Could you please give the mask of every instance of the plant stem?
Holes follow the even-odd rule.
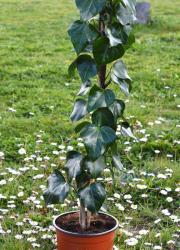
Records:
[[[86,213],[85,208],[81,203],[80,206],[80,211],[79,222],[81,227],[83,231],[86,229]]]
[[[98,72],[99,80],[99,86],[104,89],[106,88],[105,79],[106,81],[106,65],[101,65],[99,69],[99,74]],[[104,16],[104,12],[102,12],[100,13],[99,22],[99,31],[101,34],[101,36],[104,36],[105,34],[105,24],[103,18]]]
[[[87,228],[90,228],[91,222],[91,215],[92,215],[90,211],[87,211]]]

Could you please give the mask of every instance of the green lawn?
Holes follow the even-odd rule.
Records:
[[[59,145],[69,146],[78,147],[78,141],[74,134],[72,125],[69,118],[80,82],[79,78],[70,79],[67,74],[68,65],[76,57],[67,34],[68,27],[78,16],[73,0],[0,0],[0,151],[4,153],[4,159],[0,164],[0,250],[20,250],[39,249],[38,243],[41,249],[54,249],[54,234],[50,226],[52,216],[76,207],[77,203],[72,201],[73,197],[69,197],[65,204],[46,209],[41,198],[48,174],[56,167],[63,168],[64,163],[63,159],[65,151],[60,150]],[[121,198],[114,197],[111,184],[107,191],[108,197],[112,198],[114,205],[109,200],[105,205],[107,211],[118,217],[122,227],[116,241],[117,249],[160,249],[154,246],[160,246],[164,249],[174,250],[178,248],[178,219],[171,215],[178,216],[178,184],[180,185],[179,159],[180,155],[180,100],[179,75],[180,35],[179,0],[151,0],[152,8],[152,23],[146,26],[139,26],[135,27],[136,43],[127,53],[124,60],[128,66],[129,72],[133,80],[133,89],[130,97],[121,96],[127,102],[126,115],[134,128],[135,135],[141,140],[137,144],[128,138],[123,138],[120,150],[126,171],[116,175],[116,193],[120,194]],[[138,238],[138,243],[133,247],[129,247],[125,240],[134,237]],[[26,156],[18,153],[19,148],[26,148]],[[132,204],[123,197],[127,194],[131,194]],[[137,189],[137,184],[142,184],[147,187],[143,190]],[[160,194],[166,188],[172,188],[166,195]],[[109,172],[106,170],[107,182],[111,181]],[[149,230],[145,236],[140,233],[142,229]],[[168,209],[170,215],[163,215],[164,209]],[[168,202],[167,197],[173,198],[173,202]],[[158,224],[153,222],[158,219],[162,219]],[[123,212],[118,203],[125,208]],[[121,93],[117,88],[117,92],[120,97]],[[148,195],[143,199],[142,194]]]

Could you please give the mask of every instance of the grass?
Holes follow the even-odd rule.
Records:
[[[69,120],[69,116],[80,84],[79,78],[70,79],[67,74],[68,65],[76,57],[66,31],[70,23],[78,17],[74,1],[44,0],[0,0],[0,119],[0,151],[4,152],[5,158],[1,163],[0,181],[7,180],[6,184],[1,186],[0,192],[7,199],[0,199],[0,230],[1,225],[6,234],[0,234],[0,249],[7,250],[24,250],[33,248],[32,243],[27,241],[28,235],[21,240],[17,240],[14,236],[23,232],[27,228],[35,231],[33,235],[42,249],[54,249],[53,238],[43,240],[44,234],[52,235],[51,228],[47,227],[51,224],[52,214],[57,214],[66,210],[67,201],[65,205],[46,209],[41,198],[42,192],[39,192],[39,185],[45,185],[47,176],[54,167],[63,167],[63,161],[52,152],[58,148],[54,143],[77,147],[78,143],[74,135],[73,127]],[[126,231],[136,236],[142,228],[149,229],[149,234],[142,237],[133,249],[152,249],[154,248],[143,243],[148,242],[153,245],[162,245],[162,249],[178,249],[177,240],[177,225],[167,216],[162,215],[161,211],[167,207],[172,214],[177,214],[178,205],[178,197],[175,191],[180,180],[179,167],[180,146],[178,142],[180,138],[179,127],[179,71],[178,67],[180,50],[178,45],[180,38],[178,12],[179,0],[174,0],[172,5],[170,0],[151,0],[152,8],[152,23],[146,26],[139,26],[135,27],[136,43],[128,52],[125,57],[125,61],[128,66],[129,72],[133,79],[133,89],[131,98],[121,97],[127,101],[126,115],[130,121],[138,138],[148,137],[148,142],[134,143],[126,138],[130,145],[123,144],[120,149],[127,172],[117,176],[116,182],[124,185],[117,185],[117,192],[122,195],[120,201],[113,197],[112,188],[108,188],[108,196],[113,198],[115,203],[121,203],[125,208],[125,212],[120,211],[110,202],[106,204],[106,210],[117,216],[124,228],[121,240],[116,238],[116,245],[120,244],[119,249],[126,249],[125,239],[129,237]],[[175,200],[171,203],[167,203],[166,196],[161,195],[159,191],[169,186],[173,190],[168,194]],[[123,199],[123,194],[132,194],[133,203],[138,205],[137,210],[133,210],[128,202]],[[18,151],[21,146],[27,150],[27,156],[33,159],[24,163],[24,156],[19,156]],[[167,169],[171,169],[174,173],[165,179],[157,178],[158,173],[168,174]],[[138,190],[135,183],[138,177],[138,183],[145,183],[148,188],[143,191]],[[6,168],[16,169],[21,175],[14,174]],[[39,228],[30,224],[31,220],[38,222]],[[14,200],[17,208],[7,207]],[[143,192],[149,195],[147,199],[140,198]],[[152,222],[158,218],[162,218],[159,225]],[[25,220],[23,226],[17,226],[16,222]],[[33,201],[33,197],[40,201],[40,207]],[[21,198],[16,195],[24,189],[24,194]],[[175,245],[167,244],[172,239],[176,241]],[[77,206],[72,201],[70,196],[70,206]],[[29,203],[24,204],[28,197],[32,198]],[[40,174],[44,174],[42,178],[33,178]],[[47,161],[43,157],[47,155],[51,158]],[[28,170],[20,170],[18,169],[27,166]],[[155,154],[155,150],[160,150],[159,154]],[[135,173],[126,173],[131,169]],[[117,88],[118,96],[122,95]],[[132,146],[129,152],[127,146]],[[148,176],[149,172],[155,176]],[[147,171],[146,175],[140,172]],[[130,221],[125,218],[132,217]],[[129,185],[130,179],[133,185]],[[13,200],[12,195],[17,196]],[[34,245],[35,249],[39,247]],[[160,236],[156,237],[159,232]]]

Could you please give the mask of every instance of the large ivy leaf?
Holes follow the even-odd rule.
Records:
[[[56,204],[60,202],[63,202],[64,200],[67,196],[69,192],[69,186],[66,182],[62,174],[57,170],[55,170],[54,173],[49,176],[48,181],[48,187],[45,191],[43,195],[45,200],[46,204]]]
[[[96,160],[94,161],[87,159],[86,158],[84,163],[86,168],[89,172],[93,178],[96,178],[100,176],[102,172],[106,167],[105,160],[103,156],[100,157]]]
[[[91,123],[87,121],[84,121],[82,122],[75,127],[75,132],[78,133],[87,125],[91,124]]]
[[[82,81],[83,82],[84,82],[95,76],[97,73],[97,67],[95,62],[94,59],[92,59],[90,55],[80,55],[77,60],[77,68]]]
[[[122,116],[125,108],[125,103],[121,100],[115,100],[115,101],[109,108],[113,114],[116,119]]]
[[[74,106],[73,111],[70,117],[72,121],[77,121],[84,117],[87,113],[87,108],[86,101],[82,99],[77,99],[75,102]]]
[[[121,161],[120,155],[118,154],[113,154],[112,156],[112,160],[113,164],[116,168],[117,169],[120,171],[123,169],[123,165]]]
[[[134,135],[128,122],[122,122],[121,125],[121,131],[122,135],[126,137],[130,137],[136,140],[138,139],[134,136]]]
[[[107,107],[112,104],[115,100],[115,96],[112,90],[108,89],[105,90],[101,89],[95,85],[91,88],[88,98],[87,110],[90,112],[98,108],[103,107]]]
[[[71,179],[76,178],[80,173],[81,175],[81,166],[83,158],[83,157],[79,152],[73,151],[69,151],[67,155],[67,161],[65,165],[65,169],[67,170],[69,178]]]
[[[107,29],[107,35],[109,39],[111,47],[112,46],[118,46],[116,45],[121,44],[125,45],[128,44],[130,34],[132,29],[130,25],[123,26],[118,23],[114,23],[109,27]]]
[[[131,9],[134,14],[136,14],[136,6],[137,0],[123,0],[123,4]]]
[[[78,54],[82,52],[87,46],[90,42],[97,38],[98,34],[98,33],[94,27],[90,24],[86,22],[78,20],[74,22],[68,31],[68,33],[71,38],[71,40],[75,49],[77,53]]]
[[[80,10],[81,18],[84,20],[88,20],[99,13],[100,12],[102,11],[106,4],[106,0],[76,0],[76,4],[78,9]]]
[[[130,48],[131,48],[131,46],[134,42],[135,44],[135,37],[133,31],[129,34],[129,35],[127,43],[123,45],[123,48],[126,50]]]
[[[122,164],[120,155],[117,148],[117,144],[115,142],[111,147],[112,159],[112,163],[114,167],[120,171],[123,169],[123,164]]]
[[[91,78],[95,76],[97,73],[97,66],[94,59],[89,55],[85,54],[81,54],[83,55],[79,55],[76,60],[72,62],[68,69],[69,73],[70,76],[74,75],[74,72],[77,67],[77,69],[79,74],[81,78],[82,82],[86,82],[87,81]]]
[[[117,60],[119,61],[115,62],[111,71],[111,78],[115,83],[119,85],[122,91],[127,95],[129,95],[131,88],[131,80],[130,76],[129,76],[125,65],[122,60]]]
[[[125,51],[122,45],[123,44],[116,45],[118,46],[111,47],[110,42],[109,44],[109,39],[106,37],[101,37],[97,39],[96,39],[94,43],[93,44],[93,53],[95,60],[99,66],[100,65],[107,64],[112,62],[120,58],[124,55]]]
[[[75,73],[75,69],[77,68],[77,59],[73,61],[70,65],[68,69],[68,75],[71,77],[73,77]]]
[[[130,75],[129,77],[126,67],[126,66],[122,60],[117,60],[119,61],[115,62],[111,71],[111,73],[115,75],[117,77],[124,80],[128,80],[131,81]]]
[[[119,86],[123,92],[124,93],[128,96],[129,95],[131,90],[131,85],[129,81],[127,84],[126,80],[121,79],[116,76],[117,75],[111,74],[111,77],[114,82],[118,85],[119,85]]]
[[[88,186],[84,188],[79,191],[79,197],[81,202],[87,209],[93,213],[94,213],[98,212],[102,205],[105,199],[106,195],[106,193],[104,187],[99,183],[93,183]]]
[[[123,0],[119,5],[118,9],[117,10],[117,18],[122,25],[133,24],[136,20],[136,16],[135,1],[133,0]]]
[[[76,177],[77,188],[78,187],[80,189],[88,185],[86,184],[89,184],[91,179],[91,176],[85,168],[83,168],[81,174]],[[84,167],[84,162],[83,165]]]
[[[125,81],[121,81],[120,83],[120,87],[123,92],[128,96],[130,93],[131,89],[131,85]]]
[[[92,115],[92,123],[98,126],[107,126],[113,128],[115,131],[116,129],[116,123],[112,112],[107,108],[99,108],[99,109],[95,111]]]
[[[88,80],[82,84],[80,89],[77,95],[82,96],[86,95],[87,94],[89,90],[91,85],[91,82],[92,81]]]
[[[105,126],[99,127],[95,125],[91,124],[84,127],[81,132],[80,135],[84,140],[85,145],[88,155],[91,159],[96,159],[100,156],[105,152],[107,146],[114,142],[116,140],[116,136],[115,132],[112,128]]]

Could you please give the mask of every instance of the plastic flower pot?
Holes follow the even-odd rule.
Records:
[[[72,212],[69,212],[61,214],[61,215],[54,219],[54,227],[56,228],[57,240],[57,249],[60,250],[113,250],[114,241],[115,235],[115,231],[118,227],[118,223],[117,219],[112,216],[105,213],[98,213],[99,218],[100,217],[102,216],[107,218],[112,221],[112,228],[110,228],[106,231],[102,230],[104,231],[100,233],[87,232],[89,233],[84,232],[80,233],[73,232],[66,230],[65,230],[59,226],[59,221],[65,217],[66,215],[70,216],[74,214],[78,214],[77,210]],[[69,223],[71,223],[71,220],[69,220]]]

